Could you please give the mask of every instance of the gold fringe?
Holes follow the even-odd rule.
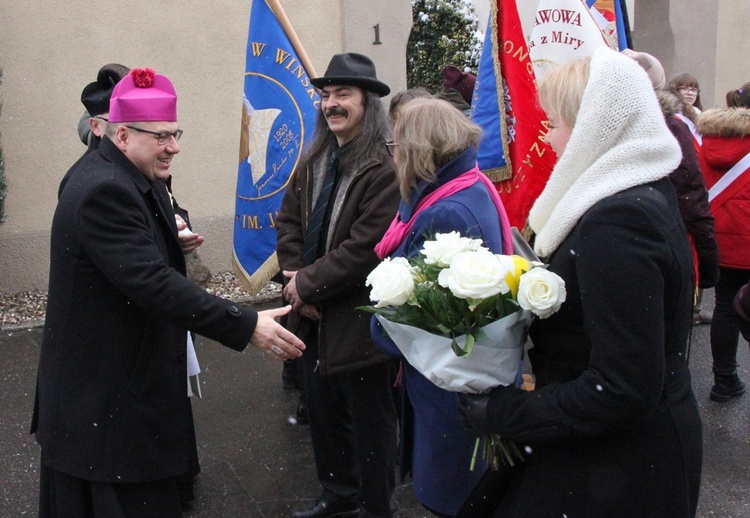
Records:
[[[280,270],[276,253],[275,252],[252,274],[248,273],[241,265],[234,251],[233,252],[233,263],[236,275],[242,282],[246,290],[252,295],[257,295],[262,289],[266,287],[271,280]]]
[[[507,165],[500,167],[481,171],[490,179],[491,182],[496,183],[512,179],[512,172],[511,168]]]
[[[529,225],[528,220],[527,220],[521,232],[522,237],[528,242],[530,243],[534,233],[530,226]]]
[[[502,51],[502,46],[498,36],[498,1],[490,2],[491,10],[491,36],[493,52],[492,56],[496,80],[496,88],[498,100],[498,108],[501,125],[501,142],[505,161],[507,170],[507,177],[496,180],[499,181],[512,178],[513,172],[511,160],[509,152],[505,97],[505,89],[503,80],[502,69],[499,56]]]

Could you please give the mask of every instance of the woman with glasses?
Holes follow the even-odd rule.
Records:
[[[693,145],[699,153],[702,142],[702,138],[696,127],[697,118],[703,110],[703,108],[700,98],[700,90],[697,79],[693,76],[684,72],[671,80],[667,87],[668,91],[674,94],[683,101],[680,111],[675,116],[686,124],[690,130],[693,138]]]
[[[682,73],[673,78],[668,85],[669,90],[680,95],[685,101],[688,106],[685,115],[695,123],[696,116],[702,112],[703,108],[700,96],[700,88],[697,78],[688,73]]]
[[[410,101],[399,109],[394,131],[394,141],[388,143],[388,150],[393,154],[402,198],[397,216],[376,249],[379,258],[412,257],[419,253],[425,240],[433,239],[435,234],[455,231],[465,237],[482,239],[483,245],[495,253],[512,253],[510,233],[505,212],[496,189],[478,168],[476,158],[481,129],[466,118],[464,114],[446,101],[432,98],[419,98]],[[458,394],[439,388],[403,360],[403,391],[400,468],[402,476],[411,471],[415,495],[420,503],[437,516],[445,517],[454,516],[486,470],[486,464],[479,460],[474,471],[470,470],[476,436],[464,429],[460,420]],[[373,340],[378,347],[397,358],[401,353],[374,317],[371,326]]]

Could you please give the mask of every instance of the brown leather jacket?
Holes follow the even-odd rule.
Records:
[[[277,219],[277,256],[282,270],[297,271],[296,281],[298,293],[303,301],[316,305],[322,314],[318,322],[303,317],[296,312],[291,312],[286,326],[303,340],[317,332],[319,348],[319,372],[324,375],[370,366],[391,359],[373,345],[370,336],[370,314],[355,308],[371,304],[365,278],[380,263],[373,250],[396,215],[400,198],[393,162],[385,151],[384,145],[381,150],[364,159],[342,157],[339,166],[342,178],[336,197],[329,227],[327,253],[306,268],[302,261],[302,247],[308,219],[315,201],[314,188],[321,180],[327,160],[301,168],[287,188]]]

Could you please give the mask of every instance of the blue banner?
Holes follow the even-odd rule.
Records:
[[[504,168],[507,164],[503,142],[502,117],[499,98],[503,93],[498,88],[498,81],[496,76],[493,34],[496,30],[490,17],[487,28],[478,70],[478,75],[472,101],[472,121],[481,126],[483,130],[482,140],[479,146],[477,161],[480,169],[493,179],[493,171]]]
[[[276,241],[275,219],[285,190],[312,135],[320,99],[292,43],[297,39],[289,36],[266,0],[253,0],[251,9],[246,59],[234,230],[233,251],[235,266],[251,292],[259,292],[278,271],[278,264],[275,257]]]

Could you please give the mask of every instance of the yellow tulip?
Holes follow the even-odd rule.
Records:
[[[510,289],[513,299],[516,300],[521,275],[531,269],[531,263],[526,259],[517,255],[510,256],[513,261],[514,271],[509,271],[505,280]]]

